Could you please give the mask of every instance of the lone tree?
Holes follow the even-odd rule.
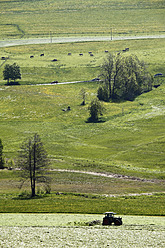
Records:
[[[85,105],[86,103],[85,104],[87,92],[86,91],[83,87],[80,91],[80,93],[79,93],[82,98],[83,101],[82,101],[81,105]]]
[[[10,80],[14,80],[14,84],[16,79],[21,79],[20,67],[15,63],[12,65],[6,64],[4,68],[3,73],[4,80],[7,80],[7,84],[10,84]]]
[[[99,100],[97,99],[99,98],[96,98],[92,100],[90,104],[88,109],[89,109],[90,114],[90,118],[89,118],[90,120],[96,122],[94,121],[98,121],[99,117],[99,115],[102,115],[103,111],[103,107]]]
[[[4,169],[4,164],[3,151],[3,146],[1,138],[0,141],[0,169]]]
[[[18,164],[22,171],[22,182],[21,186],[22,188],[24,182],[29,179],[30,180],[31,190],[31,197],[34,197],[36,194],[36,183],[40,183],[44,184],[47,193],[50,193],[50,179],[51,178],[46,175],[46,169],[48,169],[49,161],[48,157],[40,138],[38,134],[35,134],[33,138],[29,138],[23,142],[19,152],[19,157]]]
[[[147,71],[146,67],[143,61],[140,61],[137,57],[132,55],[126,56],[120,54],[116,55],[109,54],[109,55],[102,65],[101,68],[101,74],[100,76],[102,80],[103,84],[99,88],[97,93],[100,100],[108,101],[117,99],[132,100],[137,96],[145,92],[152,90],[152,84],[153,80],[151,76]]]

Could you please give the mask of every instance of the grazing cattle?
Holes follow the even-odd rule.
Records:
[[[5,60],[6,58],[5,57],[1,57],[1,60]]]
[[[69,57],[71,54],[72,53],[68,53]]]
[[[159,84],[155,85],[152,87],[157,88],[161,85]]]
[[[90,56],[94,56],[91,52]]]
[[[105,53],[108,53],[108,50],[105,50]]]
[[[93,52],[88,52],[90,54]]]
[[[162,73],[158,73],[153,76],[155,77],[160,76],[164,76],[163,75]]]
[[[70,111],[71,109],[71,107],[69,105],[67,109],[66,108],[61,110],[65,112],[66,111]]]
[[[94,82],[95,81],[100,81],[100,79],[98,78],[93,78],[95,79],[90,80]]]
[[[43,53],[41,54],[40,55],[40,56],[44,56],[44,53]]]
[[[30,58],[34,58],[33,54],[32,56],[31,54]]]
[[[53,59],[52,62],[56,62],[57,60],[58,59]]]
[[[124,48],[126,49],[122,50],[124,52],[129,51],[129,48]]]
[[[81,56],[83,56],[83,53],[78,54]]]

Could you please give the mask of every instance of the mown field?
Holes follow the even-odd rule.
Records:
[[[31,247],[32,243],[34,247],[106,247],[164,247],[165,243],[164,237],[165,231],[165,222],[164,217],[160,217],[122,216],[124,224],[118,227],[114,226],[107,227],[99,225],[95,226],[88,226],[87,223],[96,219],[102,221],[103,215],[90,215],[48,214],[41,215],[41,214],[34,215],[24,214],[1,214],[0,227],[0,245],[3,247]]]
[[[0,20],[0,39],[6,39],[27,37],[50,36],[85,35],[110,35],[113,28],[113,35],[128,35],[162,33],[164,32],[164,0],[158,0],[141,1],[135,0],[118,0],[114,1],[110,0],[98,0],[97,2],[93,0],[83,0],[85,1],[77,0],[76,2],[73,0],[68,1],[60,0],[49,0],[43,1],[37,0],[33,1],[17,0],[19,1],[11,0],[2,0],[0,4],[0,9],[1,13]]]

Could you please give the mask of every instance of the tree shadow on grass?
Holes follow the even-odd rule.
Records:
[[[13,86],[20,85],[20,83],[18,82],[8,82],[10,83],[6,83],[5,86]]]
[[[44,193],[45,194],[37,194],[34,196],[33,196],[29,193],[25,193],[23,192],[21,193],[17,196],[12,199],[17,200],[28,200],[35,199],[39,199],[47,197],[48,194]]]
[[[107,121],[102,117],[103,118],[93,119],[90,117],[87,119],[88,120],[84,122],[89,123],[103,123]]]

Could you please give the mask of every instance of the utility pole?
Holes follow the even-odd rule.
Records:
[[[50,43],[52,43],[52,39],[51,32],[50,30]]]

